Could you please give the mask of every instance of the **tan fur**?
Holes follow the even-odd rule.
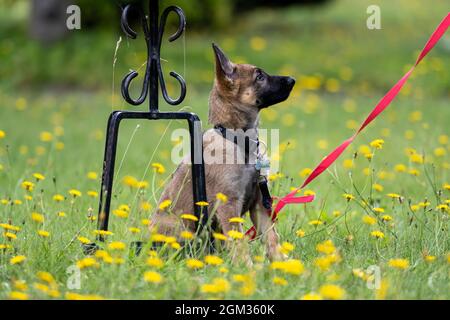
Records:
[[[252,220],[257,228],[259,234],[263,234],[263,239],[266,243],[268,256],[272,259],[279,259],[278,246],[278,238],[273,224],[266,210],[262,207],[260,191],[257,184],[259,173],[252,164],[206,164],[205,168],[208,202],[212,204],[216,203],[216,194],[220,192],[228,196],[228,202],[217,207],[216,217],[218,226],[225,235],[232,229],[244,232],[240,224],[228,222],[230,218],[241,216],[250,210]],[[255,105],[256,97],[253,88],[256,67],[246,64],[233,64],[234,71],[233,80],[223,74],[218,62],[216,62],[216,76],[209,100],[209,123],[213,125],[221,125],[230,129],[248,129],[257,127],[259,110]],[[190,165],[190,159],[188,155],[179,166],[166,186],[159,203],[169,198],[173,203],[170,209],[165,211],[159,210],[151,217],[151,228],[157,227],[158,232],[178,236],[181,229],[188,229],[194,232],[195,224],[181,220],[179,215],[185,213],[193,213],[192,188]],[[205,153],[209,150],[225,150],[223,157],[232,157],[238,150],[236,145],[223,137],[211,128],[204,133],[203,140]],[[248,252],[244,254],[238,254],[248,261],[249,257]]]

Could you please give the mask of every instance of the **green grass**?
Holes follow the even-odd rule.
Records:
[[[98,199],[87,196],[88,190],[99,191],[100,181],[87,179],[87,173],[94,170],[100,178],[107,116],[114,109],[140,110],[146,106],[128,108],[119,96],[120,81],[129,68],[138,68],[145,60],[142,39],[122,41],[115,70],[114,97],[111,92],[114,48],[120,33],[88,34],[81,32],[66,42],[44,50],[19,34],[0,42],[1,68],[12,77],[0,85],[0,129],[7,134],[0,142],[0,197],[8,203],[0,205],[0,223],[10,223],[21,228],[13,241],[0,237],[0,244],[10,244],[12,248],[0,251],[0,298],[8,298],[16,280],[25,280],[29,298],[52,298],[36,287],[38,270],[53,274],[61,299],[69,292],[98,295],[106,298],[141,299],[194,299],[205,298],[296,299],[310,292],[318,293],[324,284],[334,284],[345,290],[347,299],[372,299],[380,296],[389,299],[449,299],[449,213],[435,208],[449,199],[449,191],[442,187],[449,182],[449,145],[442,136],[449,136],[449,93],[448,52],[444,45],[438,45],[423,62],[390,108],[366,130],[330,169],[308,187],[316,193],[317,199],[311,204],[285,207],[276,225],[281,239],[296,246],[288,257],[301,260],[304,265],[303,273],[297,276],[270,269],[270,262],[257,258],[264,255],[264,246],[258,241],[249,244],[255,262],[252,268],[232,264],[228,250],[216,253],[225,261],[222,266],[208,266],[196,271],[186,268],[187,250],[164,249],[159,255],[165,264],[158,272],[165,278],[161,285],[144,282],[143,273],[153,269],[146,264],[147,252],[135,258],[128,250],[132,241],[149,239],[149,231],[140,221],[151,214],[140,209],[139,203],[146,200],[155,206],[154,192],[175,167],[170,159],[172,130],[185,125],[177,122],[124,122],[119,144],[117,164],[124,163],[116,174],[113,209],[124,203],[132,207],[129,217],[124,219],[112,215],[110,228],[114,233],[103,246],[113,241],[123,241],[128,248],[110,255],[123,258],[123,264],[109,264],[98,259],[100,266],[81,270],[81,290],[67,289],[67,268],[84,258],[77,236],[95,239],[96,222],[88,218],[97,214]],[[335,146],[354,132],[349,119],[360,123],[378,100],[402,75],[407,65],[411,65],[430,34],[448,10],[443,1],[430,7],[418,1],[381,2],[383,30],[370,31],[365,28],[365,9],[370,2],[337,1],[322,9],[289,8],[282,11],[258,11],[240,18],[232,28],[220,35],[188,30],[186,41],[188,95],[183,105],[198,113],[206,128],[208,94],[213,76],[211,41],[218,42],[233,59],[253,63],[272,73],[288,73],[300,80],[289,101],[262,112],[261,127],[280,129],[280,141],[286,149],[281,155],[281,176],[271,183],[272,195],[281,196],[304,181],[299,173],[306,168],[312,168]],[[182,40],[164,46],[165,69],[184,73]],[[365,270],[372,265],[380,267],[385,293],[367,288],[366,282],[353,274],[353,268]],[[315,249],[325,239],[333,242],[341,261],[322,271],[316,264],[317,258],[327,256]],[[202,285],[212,282],[215,277],[229,280],[230,290],[225,293],[209,294],[201,291]],[[360,151],[354,160],[354,153],[378,137],[386,142],[369,163]],[[127,174],[149,182],[150,187],[141,192],[126,187],[121,182]],[[147,165],[153,162],[162,162],[167,172],[156,176],[150,168],[144,177]],[[319,90],[304,89],[306,76],[313,76],[321,82]],[[405,270],[389,267],[389,261],[396,258],[408,259],[409,265]],[[425,157],[425,164],[414,163],[405,148],[412,148]],[[263,36],[266,46],[262,52],[252,49],[251,40]],[[22,264],[10,265],[10,258],[23,254],[28,258]],[[254,281],[240,282],[232,281],[235,274],[250,275]],[[31,194],[20,186],[26,179],[36,184]],[[290,285],[281,286],[271,283],[274,276],[284,277]],[[32,211],[46,216],[41,225],[31,219]],[[361,219],[366,215],[379,219],[374,225],[366,225]],[[427,207],[412,212],[409,206],[430,201]],[[374,230],[381,230],[386,237],[377,241],[370,234]],[[45,130],[53,134],[50,142],[42,142],[40,136]],[[74,199],[67,193],[71,189],[81,190],[82,197]],[[67,199],[58,203],[53,200],[54,194],[63,194]],[[402,202],[388,198],[388,193],[401,194]],[[38,171],[46,179],[37,183],[32,175]],[[357,198],[347,203],[342,193],[351,193]],[[51,236],[42,239],[37,230],[47,230]],[[140,234],[130,234],[128,227],[140,227]],[[404,164],[408,172],[397,172],[396,164]],[[372,190],[373,183],[383,185],[382,192]],[[381,222],[382,215],[391,215],[393,221]],[[344,167],[343,162],[353,160],[353,168]],[[436,256],[433,262],[425,261],[424,255]],[[386,212],[377,214],[371,209],[382,207]],[[305,231],[304,238],[295,236],[298,229]],[[322,225],[312,226],[309,221],[322,220]],[[250,290],[250,295],[242,295],[241,286]],[[179,109],[163,104],[162,110]],[[369,176],[364,174],[365,168],[374,169]],[[152,159],[153,151],[161,138],[161,142]],[[178,91],[171,81],[171,93]],[[22,200],[20,206],[8,200]],[[228,273],[219,272],[221,267],[227,267]],[[66,212],[66,217],[58,217],[60,211]],[[418,169],[418,176],[408,173]],[[251,226],[247,217],[245,227]]]

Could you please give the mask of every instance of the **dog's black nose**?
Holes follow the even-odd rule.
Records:
[[[294,85],[296,81],[295,79],[291,77],[287,77],[286,80],[288,86],[294,86]]]

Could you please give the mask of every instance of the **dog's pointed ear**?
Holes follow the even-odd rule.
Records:
[[[234,78],[233,77],[235,69],[235,65],[229,60],[221,49],[214,43],[212,45],[215,54],[216,66],[216,76],[218,80],[225,79],[226,79],[230,81]]]

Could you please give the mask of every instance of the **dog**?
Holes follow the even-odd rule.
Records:
[[[228,200],[218,205],[214,217],[215,225],[226,235],[232,230],[243,232],[242,224],[229,222],[232,217],[240,217],[249,211],[251,219],[266,245],[267,256],[272,260],[280,259],[278,236],[270,216],[271,212],[263,193],[259,187],[260,173],[253,160],[238,161],[257,154],[258,140],[257,131],[260,111],[288,99],[296,80],[287,76],[272,76],[258,67],[248,64],[234,64],[217,45],[212,44],[215,57],[215,78],[209,101],[209,123],[215,127],[206,131],[203,135],[207,199],[209,204],[215,204],[218,192],[227,196]],[[161,233],[178,237],[181,230],[195,231],[195,222],[179,218],[182,213],[194,213],[190,164],[190,157],[186,156],[178,167],[165,187],[159,201],[172,200],[170,208],[156,211],[151,218],[150,229]],[[241,141],[247,139],[246,144],[252,143],[243,150],[236,142],[238,137]],[[216,157],[216,163],[207,163],[206,154]],[[234,135],[234,140],[227,137],[229,131]]]

